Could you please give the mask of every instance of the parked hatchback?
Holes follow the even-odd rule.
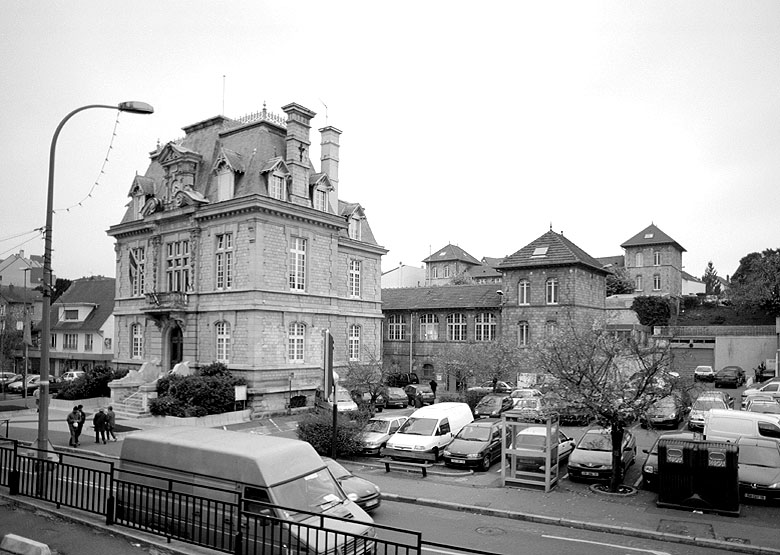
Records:
[[[744,499],[754,501],[780,501],[780,447],[777,440],[745,437],[740,437],[737,441],[739,447],[738,458],[738,474],[740,494]]]
[[[485,419],[465,425],[443,452],[444,465],[455,467],[475,467],[483,471],[489,470],[490,466],[501,457],[501,421],[496,419]]]
[[[333,476],[350,499],[367,512],[372,511],[379,507],[381,500],[380,491],[379,487],[367,480],[356,476],[349,471],[336,461],[327,457],[322,457],[328,468]]]
[[[477,404],[474,409],[474,414],[475,418],[489,418],[500,417],[501,414],[513,408],[514,404],[513,399],[507,395],[497,394],[487,394]]]
[[[569,479],[578,480],[607,481],[611,479],[613,471],[612,460],[612,440],[610,431],[605,428],[589,428],[578,442],[569,459],[568,466]],[[628,430],[624,430],[621,451],[621,460],[620,477],[625,476],[625,471],[635,462],[637,449],[635,436]]]
[[[430,386],[417,384],[410,384],[403,388],[407,396],[409,405],[413,405],[415,403],[415,399],[418,393],[422,396],[422,405],[432,405],[435,401],[435,396]]]
[[[407,395],[403,388],[397,387],[387,387],[383,390],[382,394],[385,399],[386,407],[394,407],[407,408],[409,403]]]
[[[379,455],[382,449],[385,445],[392,434],[394,434],[407,419],[405,416],[397,416],[387,414],[383,415],[376,415],[369,420],[363,429],[363,434],[361,440],[363,454],[372,455]]]
[[[715,377],[715,373],[712,366],[697,366],[694,370],[694,379],[704,381],[713,381]]]
[[[640,415],[640,422],[643,427],[650,427],[654,428],[663,427],[671,427],[676,429],[683,420],[688,409],[684,405],[681,399],[676,395],[669,395],[653,403],[644,414]]]
[[[543,426],[529,426],[516,434],[513,449],[513,454],[516,470],[535,472],[544,472],[546,465],[547,439],[547,428]],[[575,447],[575,441],[559,430],[557,441],[557,456],[559,465],[565,463],[569,458]]]
[[[72,370],[64,373],[61,380],[68,382],[73,381],[81,377],[86,375],[86,372],[82,370]]]
[[[704,430],[704,422],[706,413],[713,409],[728,409],[732,408],[727,403],[721,395],[711,395],[704,392],[696,400],[691,409],[688,424],[688,429],[692,431],[698,431],[700,432]]]
[[[726,366],[717,372],[715,376],[714,383],[715,387],[726,387],[737,388],[744,384],[746,380],[744,370],[738,366]]]
[[[694,439],[694,433],[690,432],[671,432],[660,435],[656,440],[650,450],[646,449],[642,451],[647,454],[645,461],[642,467],[643,486],[647,489],[653,490],[657,488],[658,480],[658,447],[661,439],[671,439],[690,440]]]

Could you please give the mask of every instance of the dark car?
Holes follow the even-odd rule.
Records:
[[[369,481],[354,475],[337,462],[327,457],[322,458],[333,476],[350,499],[367,512],[373,511],[380,506],[381,500],[380,491],[379,487]]]
[[[392,387],[398,387],[403,388],[411,384],[420,384],[419,379],[416,373],[396,373],[388,375],[385,381],[385,385]]]
[[[406,408],[409,404],[407,395],[403,388],[397,387],[387,387],[383,390],[382,394],[385,400],[386,408],[395,407]]]
[[[371,392],[363,388],[358,388],[350,392],[352,397],[352,398],[360,408],[371,408]],[[386,405],[386,401],[385,398],[381,392],[377,392],[374,399],[373,408],[375,412],[382,412]]]
[[[669,395],[653,403],[644,414],[640,415],[640,423],[643,428],[648,427],[656,428],[661,427],[670,427],[676,429],[683,420],[688,409],[684,405],[681,399],[676,395]]]
[[[612,443],[611,432],[604,428],[591,428],[580,438],[568,461],[568,471],[570,480],[610,481],[613,473],[612,452]],[[634,463],[636,456],[636,440],[631,431],[626,429],[623,433],[623,438],[621,448],[621,465],[619,469],[621,480],[630,465]]]
[[[404,387],[404,390],[407,395],[408,401],[410,405],[414,405],[417,394],[420,393],[422,397],[422,405],[433,404],[435,400],[435,396],[430,386],[417,384],[411,384]]]
[[[738,456],[738,470],[739,490],[741,495],[745,500],[766,502],[780,500],[780,488],[775,487],[780,483],[780,446],[776,440],[759,438],[740,437],[737,441],[739,447]]]
[[[744,384],[746,380],[744,370],[738,366],[726,366],[717,372],[715,376],[714,383],[715,387],[726,387],[737,388]]]
[[[483,471],[489,470],[490,466],[501,457],[501,421],[496,419],[484,419],[465,425],[443,452],[444,465],[455,467],[475,467]]]
[[[487,418],[498,417],[503,413],[514,408],[514,401],[509,395],[495,394],[487,394],[477,404],[474,409],[474,414],[475,418]]]
[[[671,432],[660,435],[649,450],[645,449],[643,451],[647,456],[642,467],[643,486],[647,489],[653,490],[657,488],[658,478],[658,447],[660,440],[665,438],[670,439],[693,440],[696,435],[692,432]]]

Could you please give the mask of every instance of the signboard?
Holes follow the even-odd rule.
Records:
[[[235,401],[247,401],[247,385],[234,385],[235,395]]]

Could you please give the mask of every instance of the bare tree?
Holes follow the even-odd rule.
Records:
[[[519,348],[508,339],[502,338],[491,341],[480,342],[462,345],[459,349],[449,349],[445,354],[438,356],[438,362],[445,371],[456,379],[459,384],[488,382],[495,380],[501,380],[514,381],[521,361],[522,354]]]
[[[531,357],[539,371],[553,376],[555,394],[563,401],[581,406],[601,425],[610,431],[612,443],[612,475],[610,491],[617,492],[623,480],[622,451],[624,428],[642,415],[652,403],[687,386],[668,370],[669,354],[668,344],[657,343],[641,344],[634,340],[620,337],[598,325],[577,325],[570,320],[562,329],[532,350]]]
[[[376,401],[382,390],[388,376],[392,373],[391,368],[383,363],[383,361],[375,356],[372,351],[367,350],[363,352],[368,358],[368,362],[363,363],[353,362],[349,363],[339,381],[348,391],[353,392],[367,393],[371,396],[369,402],[372,409],[376,406]]]

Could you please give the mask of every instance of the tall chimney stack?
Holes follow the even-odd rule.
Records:
[[[312,111],[296,103],[291,103],[281,108],[287,114],[286,153],[285,160],[292,174],[292,195],[302,198],[308,198],[309,167],[308,162],[310,142],[309,137],[310,121],[316,114]]]
[[[338,129],[332,126],[327,126],[318,130],[321,134],[321,171],[327,175],[333,187],[328,199],[333,210],[337,213],[338,209],[338,187],[339,179],[338,175],[339,157],[339,137],[342,132]]]

